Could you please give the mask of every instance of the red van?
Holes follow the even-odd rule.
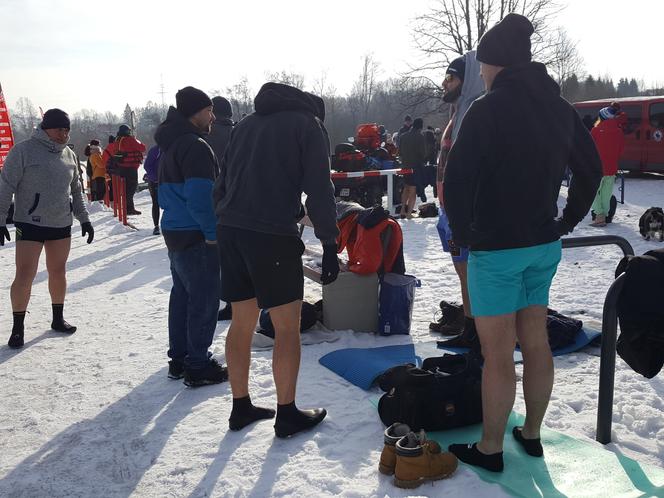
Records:
[[[620,102],[621,110],[627,114],[628,123],[625,129],[625,149],[621,157],[619,165],[620,170],[640,172],[657,172],[664,173],[664,95],[655,97],[640,97],[607,99],[581,102],[573,104],[582,119],[587,122],[595,122],[600,109],[609,105],[613,102]]]

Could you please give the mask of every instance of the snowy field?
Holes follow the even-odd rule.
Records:
[[[3,399],[0,405],[0,497],[172,497],[241,496],[354,497],[411,496],[376,471],[384,430],[369,400],[379,392],[359,390],[317,363],[322,355],[340,348],[378,346],[414,342],[420,356],[435,356],[435,336],[427,331],[440,298],[459,299],[458,286],[450,259],[441,252],[434,219],[403,221],[407,270],[423,280],[415,302],[413,335],[388,338],[339,331],[339,341],[303,347],[298,399],[300,407],[324,406],[330,414],[317,430],[286,440],[275,440],[271,422],[263,422],[237,434],[227,431],[231,397],[228,383],[193,390],[167,378],[167,309],[171,279],[163,238],[152,236],[149,193],[137,194],[137,208],[144,213],[131,219],[139,229],[135,232],[118,225],[109,212],[95,205],[91,217],[96,230],[95,242],[87,246],[76,223],[68,269],[69,288],[64,317],[79,329],[72,337],[50,332],[50,303],[43,257],[26,320],[25,348],[15,351],[4,345],[11,328],[9,288],[13,278],[14,241],[0,249],[0,372]],[[633,372],[618,358],[612,445],[608,446],[644,463],[664,467],[664,378],[645,379]],[[622,252],[616,246],[566,250],[552,289],[551,307],[599,327],[603,300]],[[545,422],[548,427],[578,438],[594,441],[599,365],[598,348],[591,347],[572,355],[556,358],[556,377],[552,401]],[[640,239],[637,220],[647,207],[664,205],[664,180],[629,178],[626,189],[627,205],[619,205],[614,224],[602,229],[589,228],[587,218],[572,235],[616,234],[629,239],[638,254],[664,245]],[[463,465],[452,478],[416,489],[420,496],[506,497],[498,485],[487,485]],[[270,368],[271,351],[252,352],[251,392],[256,403],[269,406],[277,403]],[[212,349],[222,358],[228,322],[219,323]],[[305,296],[312,303],[321,297],[321,287],[307,280]],[[525,411],[518,385],[515,410]],[[608,496],[598,482],[598,493]]]

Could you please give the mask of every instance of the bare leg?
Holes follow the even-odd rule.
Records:
[[[52,304],[64,304],[67,283],[66,278],[66,264],[70,252],[71,242],[71,238],[65,238],[65,239],[46,241],[44,247],[46,258],[46,266],[48,274],[48,285]]]
[[[504,432],[510,412],[514,404],[516,379],[513,355],[516,342],[516,313],[495,316],[475,318],[483,355],[485,359],[482,381],[483,427],[482,438],[477,447],[482,453],[489,454],[501,452],[503,447]]]
[[[275,343],[273,353],[273,372],[277,394],[277,404],[282,405],[292,403],[295,399],[297,379],[299,370],[301,350],[300,339],[300,325],[302,301],[298,300],[287,304],[270,309],[270,315],[275,331]]]
[[[16,243],[15,258],[16,264],[16,274],[10,290],[10,297],[12,305],[12,311],[17,312],[22,312],[26,310],[30,299],[32,284],[36,274],[43,244],[39,242],[18,240]]]
[[[250,361],[250,352],[252,337],[257,323],[259,312],[256,299],[252,299],[232,303],[232,321],[226,339],[225,352],[232,393],[234,398],[242,398],[248,396],[248,384]]]
[[[472,318],[472,315],[467,282],[467,269],[468,265],[467,262],[454,262],[454,267],[459,278],[461,289],[463,306],[464,310],[464,315],[467,317]]]
[[[523,388],[526,407],[526,418],[522,434],[526,439],[535,439],[540,437],[540,428],[549,403],[553,385],[554,375],[553,361],[548,339],[546,324],[547,307],[543,306],[531,306],[517,312],[516,325],[516,332],[524,359],[523,382]]]
[[[403,216],[407,215],[409,211],[408,212],[408,207],[410,195],[410,189],[412,188],[407,185],[405,185],[402,192],[401,199],[401,204],[400,215]]]

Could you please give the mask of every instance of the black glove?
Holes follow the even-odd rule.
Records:
[[[82,234],[83,238],[86,234],[88,235],[87,242],[89,244],[93,241],[94,237],[94,230],[92,225],[89,221],[81,224],[82,232]]]
[[[337,255],[337,244],[325,244],[323,248],[322,269],[321,282],[324,285],[330,284],[336,280],[340,270]]]
[[[7,241],[10,241],[10,235],[8,230],[6,226],[0,226],[0,246],[4,246],[5,239],[5,237]]]
[[[573,231],[573,227],[571,227],[562,217],[560,218],[559,218],[554,221],[556,229],[557,234],[561,237],[566,235],[572,232]]]

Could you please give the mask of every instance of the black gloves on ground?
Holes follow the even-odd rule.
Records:
[[[8,230],[6,226],[0,226],[0,246],[4,246],[5,240],[10,241],[10,235]]]
[[[573,231],[573,227],[571,227],[562,217],[555,220],[556,230],[559,236],[561,237],[566,235],[572,232]]]
[[[88,235],[87,242],[89,244],[93,241],[94,237],[94,230],[92,224],[89,222],[85,222],[81,224],[82,234],[84,238],[86,234]]]
[[[321,279],[321,283],[324,285],[330,284],[336,280],[340,270],[337,255],[337,248],[336,244],[327,244],[323,246],[322,270]]]

